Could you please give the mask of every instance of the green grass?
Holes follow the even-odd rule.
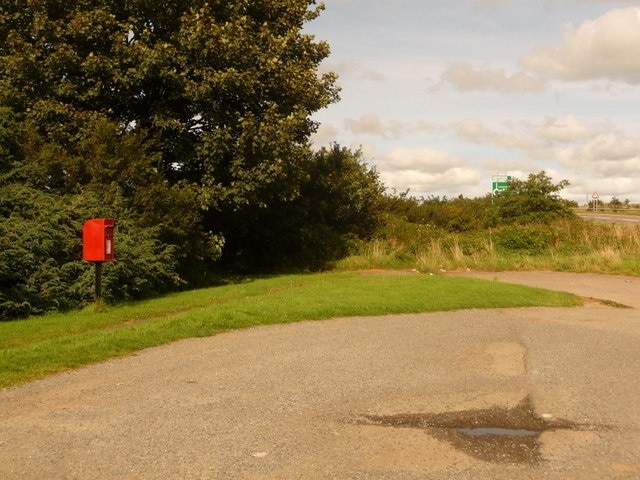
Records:
[[[209,336],[223,331],[261,325],[350,316],[379,315],[475,308],[493,308],[535,306],[573,306],[581,304],[581,299],[568,294],[475,279],[425,275],[367,275],[356,273],[332,273],[311,275],[293,275],[253,279],[236,284],[169,295],[158,299],[104,308],[88,308],[82,311],[36,317],[17,321],[0,323],[0,387],[11,386],[58,372],[132,353],[139,350],[185,338]]]

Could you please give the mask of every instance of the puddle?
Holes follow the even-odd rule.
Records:
[[[364,415],[360,417],[359,423],[386,427],[422,429],[428,434],[440,440],[448,442],[457,449],[477,459],[497,463],[536,464],[542,460],[540,436],[545,432],[563,429],[568,430],[594,430],[595,426],[576,423],[547,416],[543,418],[535,414],[530,398],[526,397],[518,406],[511,408],[494,407],[494,408],[435,414],[404,414],[384,416]]]
[[[453,429],[454,431],[471,437],[475,437],[489,435],[523,436],[535,436],[542,432],[529,430],[500,428],[490,427],[485,427],[483,428],[463,428]]]

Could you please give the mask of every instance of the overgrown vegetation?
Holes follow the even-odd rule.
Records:
[[[584,221],[574,213],[575,205],[560,198],[557,194],[567,183],[563,181],[554,185],[544,171],[531,175],[524,181],[514,179],[508,189],[495,198],[487,197],[474,199],[458,198],[449,200],[437,198],[419,199],[402,194],[386,199],[386,222],[373,240],[360,243],[360,252],[337,263],[338,268],[346,269],[392,267],[411,268],[427,272],[437,272],[441,270],[476,269],[486,270],[529,269],[584,271],[640,275],[640,227],[630,225],[610,224]]]
[[[337,262],[336,267],[342,269],[391,268],[409,268],[424,272],[433,272],[470,269],[491,271],[510,270],[554,270],[640,275],[640,227],[588,222],[579,219],[552,222],[548,224],[517,227],[505,226],[482,230],[459,233],[452,233],[435,227],[408,225],[395,229],[397,236],[382,236],[371,241],[362,242],[359,253]]]

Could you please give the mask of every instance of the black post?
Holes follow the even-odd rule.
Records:
[[[95,301],[98,302],[101,300],[101,282],[102,266],[102,262],[94,262],[95,264],[95,286],[94,284],[95,289],[94,291]]]

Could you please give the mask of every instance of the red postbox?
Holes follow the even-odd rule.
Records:
[[[114,244],[114,233],[115,221],[112,219],[91,219],[86,221],[83,227],[83,260],[94,262],[106,262],[114,260],[114,255],[115,251]]]

